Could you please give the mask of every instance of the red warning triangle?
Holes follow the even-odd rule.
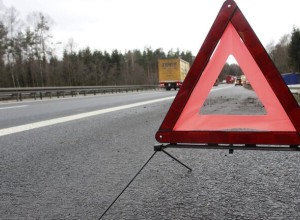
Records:
[[[295,129],[267,81],[237,33],[231,23],[229,23],[223,34],[217,47],[208,64],[203,72],[181,114],[174,127],[174,131],[179,131],[200,130],[208,130],[241,129],[249,129],[266,131],[295,131]],[[232,54],[236,59],[260,100],[266,109],[267,113],[266,115],[253,116],[243,115],[234,115],[230,116],[226,115],[201,115],[199,112],[209,92],[217,78],[220,71],[230,54]]]
[[[227,0],[223,5],[197,56],[183,84],[169,110],[156,135],[157,142],[166,143],[206,143],[229,144],[285,144],[296,145],[300,144],[300,112],[298,104],[262,45],[240,10],[233,0]],[[239,64],[260,100],[264,104],[267,114],[265,115],[204,115],[199,112],[207,96],[229,55],[233,55]]]

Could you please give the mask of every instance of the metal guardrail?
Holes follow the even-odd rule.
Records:
[[[0,101],[7,100],[14,100],[21,101],[28,98],[38,99],[42,99],[46,97],[51,98],[55,96],[58,98],[67,96],[71,96],[73,97],[81,94],[83,95],[92,94],[96,95],[97,94],[113,93],[134,91],[157,90],[161,89],[161,87],[157,85],[125,85],[123,86],[88,86],[66,87],[39,87],[17,88],[0,88]],[[300,84],[295,85],[288,85],[292,93],[300,94]]]
[[[122,86],[88,86],[66,87],[41,87],[19,88],[0,88],[0,101],[5,100],[14,100],[21,101],[24,99],[29,98],[38,99],[42,99],[46,97],[51,98],[55,96],[58,98],[68,96],[76,96],[81,94],[83,95],[92,94],[97,95],[95,94],[116,93],[134,91],[155,90],[162,89],[157,85],[126,85]]]
[[[288,85],[289,88],[292,93],[300,94],[300,84],[295,84],[297,85]]]
[[[287,85],[291,92],[292,93],[296,94],[300,94],[300,84],[296,84],[294,85]],[[252,89],[251,85],[249,84],[244,85],[245,88]]]

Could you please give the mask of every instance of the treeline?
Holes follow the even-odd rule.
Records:
[[[78,86],[114,85],[149,84],[158,84],[157,60],[161,58],[169,58],[180,57],[188,62],[192,63],[193,57],[190,51],[171,50],[166,53],[161,49],[144,48],[144,50],[130,50],[123,53],[117,50],[110,52],[94,50],[87,48],[77,51],[74,49],[76,44],[71,38],[66,45],[59,45],[62,42],[53,42],[53,38],[51,34],[51,18],[41,13],[33,13],[28,16],[26,22],[19,19],[19,14],[14,7],[6,9],[3,5],[0,9],[0,87],[21,87]],[[58,45],[64,47],[63,57],[58,58],[56,51]]]
[[[88,47],[87,49],[81,50],[77,53],[69,53],[65,51],[61,62],[57,60],[50,61],[51,66],[55,68],[56,75],[59,79],[54,79],[53,83],[56,85],[68,85],[72,86],[89,85],[122,85],[145,84],[158,84],[158,71],[157,63],[158,59],[179,57],[191,63],[193,62],[193,57],[190,51],[171,50],[166,53],[161,49],[157,49],[145,48],[143,51],[139,50],[128,51],[123,54],[116,50],[112,51],[112,53],[97,51],[92,52]]]
[[[0,87],[28,87],[71,86],[93,86],[116,85],[125,85],[158,84],[157,60],[161,58],[170,58],[179,57],[192,63],[193,57],[190,51],[179,51],[173,52],[172,50],[166,53],[161,49],[154,50],[150,48],[146,48],[142,51],[138,50],[129,51],[123,54],[116,50],[110,53],[96,50],[91,51],[90,47],[76,52],[70,52],[65,49],[61,60],[55,56],[51,56],[48,60],[43,57],[39,60],[37,57],[28,59],[23,59],[13,65],[4,65],[1,71],[0,77],[6,80],[0,81]]]
[[[296,72],[300,73],[300,31],[298,27],[294,27],[291,34],[287,34],[282,37],[276,45],[273,41],[267,45],[266,49],[273,62],[281,74],[286,73],[291,73]],[[220,80],[224,80],[228,74],[229,75],[238,76],[243,74],[241,68],[236,64],[230,64],[226,63],[223,68],[219,77]]]
[[[294,27],[291,34],[287,34],[282,37],[279,41],[279,43],[275,44],[272,42],[268,45],[267,46],[267,50],[271,58],[278,69],[280,73],[300,72],[300,30],[299,28],[294,26]]]
[[[87,48],[79,50],[75,50],[75,43],[71,38],[66,45],[61,45],[61,42],[53,42],[53,38],[51,34],[51,28],[52,22],[51,18],[41,13],[32,13],[28,15],[26,21],[20,20],[18,11],[14,8],[6,8],[0,4],[0,87],[27,87],[60,86],[87,86],[110,85],[158,84],[157,60],[161,58],[169,58],[180,57],[192,64],[193,60],[193,54],[189,51],[171,50],[166,52],[161,49],[153,49],[149,47],[142,50],[130,50],[123,53],[117,50],[110,52]],[[295,27],[290,35],[286,35],[280,40],[278,44],[270,43],[267,47],[268,52],[281,73],[292,72],[300,72],[300,33],[299,29]],[[227,75],[240,75],[241,71],[238,65],[234,64],[225,64],[221,74],[221,78]],[[63,48],[63,56],[58,58],[57,51],[58,46]]]

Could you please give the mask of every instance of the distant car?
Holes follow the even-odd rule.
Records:
[[[240,85],[242,86],[243,84],[242,83],[242,79],[240,78],[236,78],[235,82],[235,86]]]

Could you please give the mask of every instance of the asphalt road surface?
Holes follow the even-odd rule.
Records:
[[[176,92],[149,92],[92,96],[76,98],[0,104],[0,219],[98,219],[105,210],[153,153],[153,147],[156,142],[154,136],[168,109]],[[281,152],[237,151],[229,155],[227,150],[191,150],[169,149],[168,151],[192,168],[191,172],[162,153],[158,152],[135,180],[105,215],[102,219],[300,219],[300,152]],[[241,87],[220,85],[211,93],[212,99],[207,101],[204,110],[208,114],[220,111],[216,105],[225,106],[213,96],[233,96],[229,94],[242,94],[235,103],[244,103],[248,98],[264,115],[263,108],[258,101],[253,101],[253,93]]]

